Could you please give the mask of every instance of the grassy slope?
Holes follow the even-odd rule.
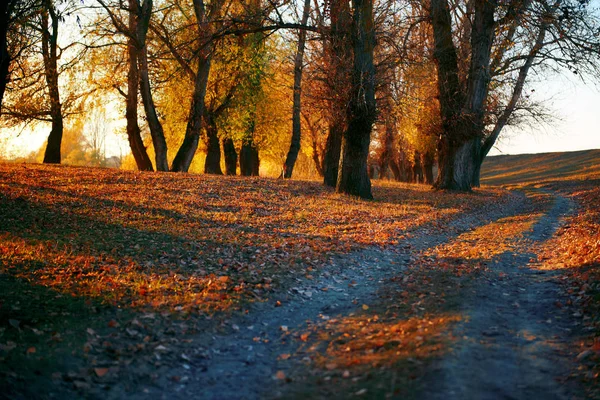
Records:
[[[588,179],[595,179],[600,178],[600,149],[571,152],[512,155],[507,155],[488,157],[482,167],[482,184],[492,185],[532,183],[542,181],[566,180],[581,177]]]

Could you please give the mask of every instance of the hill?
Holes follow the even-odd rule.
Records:
[[[481,184],[490,185],[533,183],[533,182],[563,180],[576,178],[595,179],[600,178],[600,149],[582,151],[550,153],[511,155],[505,155],[488,157],[483,163]]]

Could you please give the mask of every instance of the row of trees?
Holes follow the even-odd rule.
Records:
[[[277,1],[255,0],[90,0],[83,3],[66,0],[9,0],[2,6],[0,28],[0,96],[2,117],[6,127],[38,122],[51,125],[43,162],[59,163],[65,121],[80,118],[90,101],[121,95],[129,145],[138,170],[188,172],[199,147],[205,155],[203,172],[214,174],[237,174],[258,176],[260,156],[282,166],[281,177],[292,178],[298,160],[313,160],[315,169],[336,191],[371,199],[370,169],[399,180],[420,180],[434,184],[435,188],[467,191],[479,185],[480,166],[506,125],[531,122],[543,115],[544,109],[527,95],[527,83],[548,73],[569,71],[584,76],[596,76],[600,46],[598,16],[586,0],[376,0]],[[434,183],[433,166],[437,160],[438,174]]]

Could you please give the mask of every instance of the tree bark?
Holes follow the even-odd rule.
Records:
[[[496,0],[475,0],[473,25],[471,31],[471,61],[467,83],[467,92],[463,94],[459,82],[458,65],[455,46],[452,40],[452,24],[447,0],[432,0],[430,11],[435,43],[434,54],[438,71],[438,85],[443,131],[438,141],[438,177],[433,187],[440,189],[470,191],[480,154],[483,131],[483,122],[484,108],[491,78],[489,69],[491,48],[494,35],[494,13],[497,5]]]
[[[342,138],[343,130],[343,126],[339,120],[333,122],[329,127],[329,132],[326,140],[323,171],[324,180],[324,184],[331,187],[335,187],[337,183]]]
[[[149,76],[146,38],[149,27],[153,4],[153,0],[145,0],[140,8],[138,5],[138,0],[129,0],[130,12],[134,11],[138,18],[138,22],[136,25],[135,35],[137,40],[138,52],[139,74],[140,90],[148,125],[151,135],[155,153],[155,165],[157,171],[168,171],[167,146],[162,125],[158,117],[153,99]]]
[[[211,63],[211,53],[201,56],[199,61],[194,90],[192,102],[189,113],[188,121],[183,142],[178,151],[173,161],[171,170],[175,172],[187,172],[197,149],[202,125],[202,116],[204,112],[205,105],[204,103]]]
[[[230,138],[225,138],[222,140],[223,144],[223,149],[225,160],[226,174],[228,175],[235,176],[237,168],[237,153],[234,144],[233,140]]]
[[[330,43],[325,43],[330,47],[328,59],[331,79],[328,81],[331,101],[329,130],[325,148],[323,172],[324,184],[335,188],[337,184],[341,151],[342,135],[347,126],[348,88],[352,82],[348,77],[352,68],[350,62],[352,55],[352,46],[349,34],[352,23],[349,0],[331,0],[331,34]]]
[[[205,128],[207,135],[207,155],[205,160],[204,173],[207,174],[211,174],[222,175],[221,165],[221,151],[216,122],[213,116],[206,112],[205,117]]]
[[[379,162],[380,174],[380,178],[390,178],[389,174],[392,167],[392,160],[394,139],[395,131],[396,131],[394,122],[393,117],[388,114],[385,119],[385,128],[383,142],[383,149],[381,153]]]
[[[128,88],[126,96],[126,130],[129,144],[138,170],[143,171],[153,171],[153,166],[143,142],[138,121],[138,95],[139,81],[138,58],[138,50],[135,40],[129,36],[127,48],[129,68],[127,79]],[[128,18],[128,24],[129,32],[135,32],[137,28],[137,17],[135,13],[130,11]],[[136,0],[129,0],[129,6],[133,9],[132,3]]]
[[[373,0],[353,0],[352,42],[354,52],[353,63],[351,96],[348,111],[348,127],[342,137],[342,146],[340,160],[340,167],[336,189],[337,192],[358,196],[365,199],[372,199],[371,185],[368,173],[368,157],[372,126],[376,118],[375,85],[375,69],[373,60],[375,41],[375,35],[373,15]]]
[[[202,37],[200,51],[191,104],[184,139],[172,163],[171,170],[175,172],[187,172],[190,166],[198,146],[205,106],[205,98],[209,74],[211,66],[213,45],[211,34],[213,28],[210,22],[214,22],[217,18],[223,3],[222,1],[218,0],[211,4],[209,13],[207,16],[205,4],[203,0],[193,0],[194,10],[199,31]]]
[[[9,26],[10,13],[15,0],[8,0],[0,5],[0,113],[1,115],[3,97],[9,80],[9,70],[11,59],[8,49],[7,37]]]
[[[48,90],[50,105],[50,114],[52,122],[51,131],[49,135],[43,161],[45,163],[61,163],[61,145],[63,133],[63,123],[62,106],[60,102],[59,81],[59,76],[57,64],[58,32],[59,18],[51,0],[45,0],[45,8],[42,12],[42,48],[46,81]],[[49,31],[49,25],[51,25],[52,32]]]
[[[306,30],[300,30],[299,35],[297,51],[295,56],[294,65],[293,109],[292,122],[292,135],[290,147],[286,157],[284,171],[284,178],[291,178],[301,145],[301,99],[303,64],[306,36]],[[301,24],[306,25],[308,20],[310,9],[310,0],[305,0]]]
[[[424,183],[432,185],[434,182],[433,172],[434,160],[434,156],[429,153],[425,153],[421,155],[421,164],[423,169]]]
[[[481,166],[485,158],[495,143],[504,127],[512,114],[521,96],[528,73],[536,57],[543,45],[548,27],[548,21],[544,21],[541,26],[534,45],[527,56],[525,62],[519,70],[518,76],[509,102],[498,119],[490,135],[484,141],[475,168],[472,185],[475,187],[480,187],[480,176]]]
[[[242,176],[259,176],[259,163],[260,165],[258,150],[251,139],[243,142],[240,153],[240,172]]]

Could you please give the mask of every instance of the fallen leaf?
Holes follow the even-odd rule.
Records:
[[[94,369],[95,374],[99,377],[102,377],[108,373],[109,369],[107,368],[94,368]]]
[[[285,380],[286,378],[286,374],[282,371],[280,370],[276,372],[275,378],[279,380]]]

